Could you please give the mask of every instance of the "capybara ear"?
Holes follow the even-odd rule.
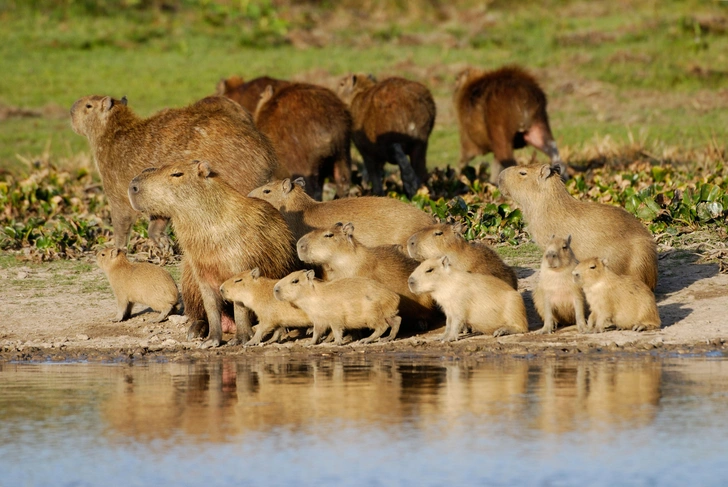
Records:
[[[605,266],[603,267],[608,267],[608,260],[607,258],[603,258],[602,260],[601,258],[601,263]]]
[[[269,84],[266,87],[262,93],[261,96],[262,99],[270,99],[270,98],[273,94],[273,86]]]
[[[227,86],[227,82],[225,78],[220,78],[216,86],[216,94],[219,95],[224,95],[226,91]]]
[[[446,269],[450,267],[450,261],[448,256],[446,255],[440,259],[440,263],[442,267]]]
[[[341,222],[336,222],[333,227],[338,230],[343,226],[343,223]]]
[[[368,74],[369,81],[370,80],[374,82],[376,82],[377,81],[375,76],[374,75],[370,73],[371,74]]]
[[[315,272],[312,270],[306,270],[305,273],[306,279],[309,281],[313,281],[315,278]]]
[[[343,225],[343,232],[350,241],[354,232],[354,226],[351,222],[347,222],[347,223]]]
[[[258,267],[252,269],[250,274],[253,279],[258,279],[260,276],[261,275],[260,270]]]
[[[102,99],[102,103],[101,103],[103,110],[107,111],[111,109],[114,105],[114,101],[112,97],[108,96],[107,96]]]
[[[285,178],[282,182],[282,187],[284,194],[290,193],[293,188],[293,184],[289,178]]]
[[[357,82],[357,76],[358,75],[354,74],[351,76],[351,80],[352,86],[355,86]],[[345,84],[345,81],[344,82]]]
[[[559,169],[554,167],[554,166],[545,165],[540,168],[540,172],[539,177],[541,180],[545,180],[553,176],[553,175],[557,175],[561,174]]]
[[[566,242],[567,246],[570,246],[572,237],[571,234],[569,234],[566,239]]]
[[[294,184],[295,184],[303,188],[305,188],[306,183],[304,178],[303,177],[299,177],[294,180]]]
[[[202,178],[208,178],[212,176],[213,172],[208,162],[204,161],[196,161],[197,163],[197,167],[198,175]]]
[[[112,259],[117,257],[118,253],[119,253],[119,249],[117,248],[113,248],[110,253],[110,256]]]
[[[128,101],[126,95],[124,95],[121,99],[121,104],[125,106],[127,106]]]

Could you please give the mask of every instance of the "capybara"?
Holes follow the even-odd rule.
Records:
[[[434,302],[429,294],[414,295],[408,287],[407,280],[419,263],[409,258],[391,245],[368,247],[361,244],[354,234],[354,226],[350,223],[343,224],[339,222],[327,229],[313,230],[301,238],[297,244],[298,258],[304,262],[323,266],[326,280],[356,277],[366,277],[377,281],[400,295],[400,316],[404,319],[429,322],[433,320],[437,314]]]
[[[410,235],[423,228],[433,224],[436,220],[432,216],[414,206],[393,198],[372,196],[340,199],[323,202],[317,202],[307,195],[301,185],[305,183],[300,178],[294,182],[289,179],[273,181],[250,192],[249,196],[266,200],[279,210],[288,224],[297,240],[313,229],[329,228],[338,222],[351,222],[357,229],[357,238],[363,244],[369,247],[384,245],[405,245]]]
[[[230,278],[221,285],[220,290],[223,299],[240,303],[254,312],[258,319],[258,324],[253,337],[246,345],[256,345],[261,344],[263,338],[272,332],[275,333],[269,342],[277,341],[283,328],[288,327],[298,328],[302,327],[311,328],[312,324],[307,314],[300,309],[293,306],[289,303],[278,300],[274,297],[273,289],[278,280],[261,276],[260,270],[256,267],[250,271],[245,271]]]
[[[517,277],[514,270],[504,262],[496,252],[486,244],[466,241],[463,236],[464,228],[462,224],[453,225],[442,223],[438,223],[417,232],[408,239],[407,248],[410,257],[418,261],[423,261],[427,259],[448,256],[450,264],[454,268],[470,272],[493,275],[507,283],[514,289],[518,289]]]
[[[622,275],[627,274],[641,280],[651,289],[655,288],[657,281],[657,246],[651,234],[639,220],[620,207],[575,199],[569,194],[556,169],[548,165],[531,165],[507,168],[501,173],[498,184],[503,194],[513,199],[520,208],[527,225],[527,231],[543,251],[552,235],[572,235],[571,247],[578,261],[595,256],[600,256],[609,260],[612,271]]]
[[[289,81],[273,78],[266,76],[255,78],[247,82],[238,76],[232,76],[229,78],[220,80],[217,85],[216,94],[222,96],[226,97],[238,103],[252,115],[255,111],[261,95],[267,86],[271,86],[275,90],[287,85]]]
[[[655,330],[660,328],[661,323],[654,294],[642,281],[632,276],[615,274],[609,267],[609,260],[593,257],[581,261],[572,272],[575,282],[581,286],[590,308],[590,312],[587,324],[590,331],[601,333],[611,324],[620,329],[630,329],[636,331]]]
[[[303,176],[306,182],[305,189],[314,199],[321,200],[325,177],[331,176],[337,187],[337,196],[342,197],[346,195],[351,180],[351,160],[350,153],[352,120],[347,108],[334,92],[326,88],[306,83],[291,83],[277,89],[269,85],[261,96],[254,117],[257,128],[270,139],[280,164],[286,167],[292,178]]]
[[[455,341],[464,327],[468,326],[474,331],[495,336],[528,332],[528,324],[525,306],[521,294],[503,281],[491,275],[474,273],[456,269],[450,265],[447,255],[439,258],[427,259],[419,265],[408,279],[409,288],[415,293],[430,293],[446,315],[446,329],[440,340],[445,341]]]
[[[492,71],[486,71],[474,68],[467,68],[459,73],[456,79],[453,101],[458,120],[461,146],[460,169],[464,169],[475,156],[493,152],[494,158],[490,172],[490,181],[495,183],[502,168],[515,165],[513,151],[529,144],[544,152],[551,158],[552,164],[560,167],[561,175],[565,176],[565,167],[560,158],[556,143],[552,135],[546,110],[547,100],[545,94],[534,77],[519,67],[509,66]]]
[[[585,299],[580,286],[575,283],[572,273],[578,262],[571,248],[571,234],[564,238],[552,236],[547,245],[541,263],[538,282],[533,295],[534,304],[545,325],[537,333],[547,334],[553,332],[556,324],[567,325],[577,325],[577,330],[582,333],[586,332],[585,309]]]
[[[381,337],[387,328],[391,328],[390,334],[382,341],[392,341],[397,335],[401,321],[398,315],[399,295],[376,281],[365,278],[347,278],[326,282],[316,279],[313,270],[300,270],[292,273],[280,280],[274,287],[274,294],[277,299],[290,302],[305,312],[313,322],[313,330],[312,345],[317,344],[321,335],[330,329],[334,336],[334,344],[339,345],[343,344],[343,334],[344,330],[369,328],[374,330],[370,336],[361,340],[361,343],[368,343]]]
[[[171,275],[164,268],[145,262],[133,263],[128,260],[125,251],[116,248],[100,250],[97,254],[97,263],[107,277],[117,300],[118,313],[112,321],[124,321],[130,317],[134,303],[139,303],[147,306],[160,313],[153,322],[160,322],[166,319],[173,309],[178,305],[179,295],[177,287]]]
[[[383,175],[384,163],[389,162],[399,166],[405,193],[411,198],[427,179],[426,155],[429,137],[434,125],[436,114],[436,106],[430,91],[423,84],[398,77],[392,77],[378,81],[370,75],[360,74],[352,74],[343,78],[340,83],[338,94],[349,107],[353,121],[352,140],[362,156],[367,173],[374,194],[383,195]]]
[[[171,218],[178,241],[194,279],[198,285],[209,324],[209,337],[202,347],[215,347],[220,345],[222,338],[221,317],[223,308],[220,286],[225,280],[248,269],[259,267],[261,274],[267,277],[280,278],[296,267],[293,237],[279,212],[269,204],[259,199],[244,197],[223,179],[208,162],[186,160],[158,168],[147,169],[130,181],[128,192],[131,203],[137,211]],[[252,335],[249,312],[246,308],[236,306],[235,317],[237,332],[234,343],[246,343]],[[192,323],[189,335],[197,334],[199,323]]]

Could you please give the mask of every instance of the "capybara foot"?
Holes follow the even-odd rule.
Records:
[[[222,342],[218,339],[209,339],[200,344],[199,348],[204,349],[212,348],[216,348],[220,347],[221,343]]]
[[[187,338],[188,340],[192,340],[206,337],[209,332],[209,325],[206,321],[200,320],[195,320],[188,329]]]
[[[111,322],[120,322],[125,320],[126,318],[125,316],[121,315],[116,315],[115,317],[111,319]]]
[[[508,329],[508,328],[502,327],[494,331],[493,335],[494,337],[498,337],[507,335],[511,334],[511,330]]]
[[[163,321],[166,320],[169,315],[172,311],[173,310],[173,306],[172,306],[167,309],[162,311],[161,311],[157,318],[151,321],[153,323],[158,323]]]
[[[542,328],[533,332],[535,334],[550,334],[554,332],[553,327],[554,326],[549,326],[548,328],[545,324]]]
[[[226,345],[231,346],[243,346],[247,345],[247,340],[245,339],[239,339],[238,337],[234,337],[226,342]]]

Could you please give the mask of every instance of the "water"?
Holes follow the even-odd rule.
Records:
[[[194,485],[295,486],[463,486],[476,485],[611,486],[728,486],[728,360],[722,357],[660,359],[651,357],[592,360],[417,360],[382,358],[289,360],[283,357],[250,359],[227,357],[211,363],[89,364],[0,364],[0,486]]]

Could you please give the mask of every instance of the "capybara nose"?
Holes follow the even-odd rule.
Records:
[[[138,193],[139,189],[139,185],[133,181],[130,184],[129,188],[129,192],[133,194],[134,194]]]
[[[413,277],[409,277],[408,280],[408,284],[410,288],[411,288],[414,283],[415,283],[415,279]]]

